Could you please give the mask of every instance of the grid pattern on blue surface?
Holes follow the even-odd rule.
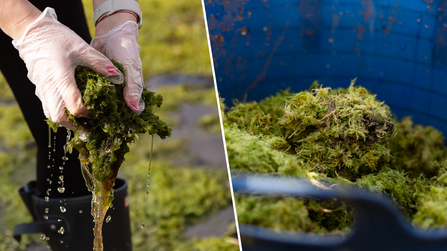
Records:
[[[215,71],[218,90],[230,106],[233,99],[258,100],[274,94],[281,89],[291,87],[294,92],[307,89],[314,80],[331,87],[347,87],[352,79],[358,76],[358,84],[362,85],[377,94],[378,99],[384,100],[398,117],[412,116],[417,123],[436,126],[447,136],[447,84],[443,82],[447,81],[447,17],[446,0],[440,0],[430,4],[424,1],[377,0],[373,1],[349,0],[314,0],[238,1],[238,7],[217,0],[206,3],[207,17],[212,24],[209,30],[215,66]]]

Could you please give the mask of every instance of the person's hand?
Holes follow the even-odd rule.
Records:
[[[141,97],[143,89],[142,62],[139,55],[140,51],[140,47],[137,42],[138,38],[138,26],[136,22],[132,21],[128,21],[111,29],[104,34],[96,37],[91,41],[91,46],[108,57],[123,65],[125,73],[126,86],[124,88],[124,99],[128,107],[130,107],[135,113],[139,114],[144,110],[145,105]],[[109,25],[104,23],[98,24],[96,34],[98,34],[98,29],[101,29],[100,25]],[[104,20],[113,22],[112,18],[116,16],[111,16]]]
[[[91,68],[101,75],[109,79],[112,83],[121,84],[124,80],[123,74],[118,70],[108,58],[90,46],[81,38],[70,29],[57,21],[57,16],[53,8],[47,8],[36,20],[27,27],[23,36],[19,39],[13,41],[13,45],[18,49],[20,56],[24,61],[28,70],[28,77],[32,83],[36,85],[36,94],[42,102],[43,109],[46,117],[56,123],[71,129],[76,130],[72,122],[66,120],[65,107],[75,116],[88,116],[90,112],[86,108],[83,103],[82,97],[74,78],[74,72],[77,65],[83,65]]]

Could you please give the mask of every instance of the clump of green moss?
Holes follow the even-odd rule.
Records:
[[[78,66],[75,72],[75,78],[86,108],[92,112],[90,118],[75,117],[66,109],[67,118],[76,126],[75,136],[63,147],[70,152],[75,148],[79,153],[79,159],[81,163],[81,170],[88,188],[93,194],[91,213],[95,221],[94,236],[94,247],[101,250],[103,246],[102,239],[102,226],[106,213],[114,199],[112,191],[119,169],[124,160],[124,156],[129,150],[129,144],[138,139],[139,135],[147,132],[151,135],[156,134],[163,139],[171,135],[171,129],[153,113],[153,109],[162,105],[162,96],[144,89],[141,97],[145,104],[145,109],[138,116],[124,103],[123,90],[126,83],[115,85],[108,80],[102,77],[88,67]],[[56,131],[57,127],[52,121],[47,122]],[[124,70],[120,64],[114,64],[125,74]]]
[[[304,232],[324,233],[333,232],[347,232],[349,224],[352,222],[352,213],[345,203],[342,203],[336,200],[326,200],[320,201],[304,199],[300,199],[292,197],[281,197],[247,196],[235,195],[238,213],[238,220],[243,223],[262,226],[271,228],[277,231],[284,230],[288,230]]]
[[[392,158],[388,146],[394,135],[394,125],[389,107],[382,102],[377,101],[376,97],[368,92],[364,87],[354,87],[354,79],[345,94],[331,93],[329,88],[317,88],[310,92],[300,92],[291,98],[284,109],[284,115],[279,121],[279,125],[282,129],[282,136],[286,139],[290,146],[287,151],[297,155],[304,159],[315,170],[326,173],[331,177],[339,175],[353,181],[364,173],[371,173],[379,169]]]
[[[430,184],[423,191],[419,191],[417,199],[418,204],[417,211],[413,217],[413,225],[419,227],[427,229],[428,228],[447,228],[447,204],[446,200],[447,194],[447,161],[441,162],[435,160],[431,163],[433,167],[438,168],[438,173],[429,180]]]
[[[253,134],[261,134],[265,135],[272,134],[274,135],[280,133],[281,130],[278,121],[284,114],[283,108],[286,103],[287,97],[291,95],[288,91],[283,91],[274,96],[269,97],[259,102],[254,101],[249,103],[240,103],[236,102],[234,107],[223,117],[224,124],[235,125],[239,128]],[[221,101],[221,109],[225,109],[225,105]]]
[[[290,230],[307,232],[313,229],[313,224],[309,217],[309,213],[305,205],[303,200],[299,200],[291,197],[280,198],[272,198],[260,196],[252,196],[248,197],[237,195],[235,197],[237,205],[239,221],[249,224],[255,225],[259,225],[272,228],[276,230],[286,229]],[[271,216],[265,219],[265,215]]]
[[[78,66],[75,72],[75,78],[79,89],[83,97],[84,104],[92,113],[89,118],[75,117],[66,109],[69,121],[70,119],[79,130],[75,132],[75,136],[67,143],[70,153],[74,147],[79,153],[79,159],[81,163],[88,164],[89,171],[97,183],[95,187],[96,193],[102,193],[106,199],[103,204],[107,209],[114,197],[109,196],[119,169],[124,160],[124,156],[129,150],[129,144],[138,139],[139,135],[146,133],[159,135],[163,139],[170,136],[171,132],[170,128],[154,114],[154,108],[161,106],[163,100],[161,96],[146,89],[143,90],[142,97],[145,103],[145,108],[140,115],[137,115],[125,104],[123,96],[123,90],[126,83],[119,85],[114,85],[108,80],[98,74],[88,67]],[[87,132],[87,140],[83,139],[77,132]],[[115,64],[124,74],[124,70],[120,64]],[[49,120],[49,124],[55,129],[58,128]]]
[[[445,177],[445,169],[436,160],[443,162],[447,159],[447,151],[441,133],[432,127],[415,126],[410,118],[405,118],[400,122],[394,119],[389,107],[364,88],[359,86],[354,86],[354,79],[348,89],[333,89],[321,87],[317,82],[308,90],[295,94],[288,92],[282,92],[258,102],[238,103],[223,115],[223,120],[230,168],[234,171],[301,177],[308,180],[319,188],[328,189],[327,183],[342,183],[350,187],[366,189],[382,197],[389,197],[409,220],[413,220],[415,225],[429,227],[447,225],[447,218],[443,217],[447,204],[440,203],[447,192],[438,177]],[[345,204],[334,200],[320,200],[288,198],[267,198],[260,196],[252,196],[238,195],[236,200],[239,222],[258,225],[277,229],[324,233],[341,231],[347,232],[353,223],[354,210]],[[283,207],[291,207],[300,212],[300,216],[287,212],[280,216],[272,212]]]
[[[287,153],[294,154],[312,170],[328,174],[329,178],[340,176],[350,180],[354,180],[363,174],[375,172],[391,159],[389,144],[395,135],[394,124],[389,107],[382,102],[377,101],[375,95],[370,94],[364,87],[354,87],[355,80],[353,80],[349,88],[343,93],[333,91],[329,88],[318,88],[292,95],[288,92],[283,92],[258,103],[254,102],[237,105],[226,114],[224,122],[229,125],[235,125],[239,128],[253,135],[263,135],[279,137],[275,148]]]
[[[273,136],[256,136],[248,133],[234,126],[226,125],[225,128],[225,137],[228,156],[230,167],[234,170],[255,172],[258,173],[275,173],[285,175],[301,176],[304,175],[304,164],[298,157],[287,154],[272,147],[277,144],[281,144],[281,138]]]
[[[441,132],[430,126],[415,125],[411,119],[411,117],[404,117],[397,125],[397,134],[396,138],[391,145],[391,150],[393,153],[391,164],[395,169],[408,172],[411,177],[417,177],[422,174],[427,177],[431,177],[437,174],[439,169],[439,166],[433,164],[432,159],[440,160],[441,161],[447,159],[447,153],[445,149],[445,140]]]
[[[365,188],[374,193],[381,196],[385,194],[389,197],[402,212],[404,212],[407,217],[410,217],[417,212],[418,198],[418,193],[424,191],[429,184],[427,179],[423,177],[410,178],[408,174],[398,170],[391,169],[387,167],[377,173],[365,175],[356,181],[356,185],[361,188]]]

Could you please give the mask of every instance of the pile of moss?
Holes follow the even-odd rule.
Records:
[[[447,205],[445,201],[447,191],[444,183],[447,159],[447,150],[441,133],[432,127],[415,125],[409,117],[403,118],[401,122],[394,118],[388,106],[363,87],[355,86],[355,79],[347,89],[335,89],[318,87],[318,83],[314,83],[314,87],[296,94],[285,91],[259,102],[237,103],[224,114],[223,118],[229,162],[232,172],[247,172],[275,175],[301,177],[311,181],[316,187],[335,190],[337,186],[328,188],[327,183],[341,184],[369,190],[378,196],[390,198],[408,219],[418,226],[427,228],[447,226]],[[236,204],[239,222],[273,228],[277,230],[290,230],[321,233],[348,232],[354,223],[354,210],[345,204],[336,200],[316,200],[287,197],[275,198],[268,198],[261,196],[236,195]]]

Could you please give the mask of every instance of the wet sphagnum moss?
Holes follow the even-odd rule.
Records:
[[[316,81],[309,90],[294,94],[286,91],[258,102],[238,103],[224,114],[223,119],[229,164],[233,172],[248,172],[274,175],[302,177],[321,187],[328,182],[366,189],[379,196],[390,198],[407,218],[416,226],[428,228],[447,226],[446,207],[444,202],[447,195],[444,179],[446,169],[447,151],[441,133],[432,127],[415,126],[410,118],[403,118],[402,122],[396,121],[387,105],[377,100],[376,96],[361,86],[354,86],[354,79],[348,89],[333,89],[321,87]],[[354,218],[355,211],[343,203],[333,201],[290,198],[265,198],[261,196],[236,195],[236,204],[239,222],[273,228],[277,230],[290,230],[321,233],[349,232]],[[301,212],[298,216],[295,212]]]
[[[162,96],[148,90],[144,88],[142,98],[145,104],[145,108],[140,115],[136,115],[124,102],[123,90],[126,83],[115,85],[87,67],[77,66],[75,73],[75,78],[79,89],[83,97],[84,105],[93,113],[87,118],[75,117],[66,109],[67,119],[72,121],[76,127],[75,135],[67,144],[70,152],[75,148],[79,153],[79,159],[81,163],[81,168],[88,188],[93,193],[92,206],[92,214],[95,220],[95,228],[94,232],[95,238],[94,245],[99,248],[102,244],[102,236],[101,232],[102,224],[105,214],[113,199],[112,189],[120,167],[124,160],[124,156],[129,150],[129,144],[137,140],[140,135],[146,133],[157,135],[163,139],[171,135],[171,128],[154,114],[154,109],[161,106],[163,100]],[[57,130],[57,126],[52,121],[47,122],[53,130]],[[124,70],[121,65],[114,63],[124,74]]]

